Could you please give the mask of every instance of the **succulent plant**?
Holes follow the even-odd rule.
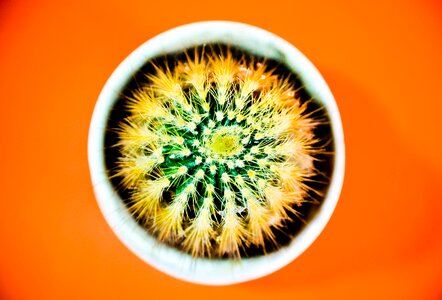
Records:
[[[143,226],[160,241],[176,246],[194,256],[203,257],[241,257],[241,248],[247,252],[248,247],[263,247],[268,243],[278,246],[275,231],[284,230],[285,221],[298,215],[298,208],[306,201],[310,188],[307,183],[317,172],[314,166],[315,154],[321,151],[313,131],[319,122],[306,110],[307,102],[301,100],[290,78],[278,75],[267,66],[266,61],[247,58],[236,58],[227,50],[220,53],[198,49],[171,67],[155,65],[153,74],[146,74],[146,81],[133,91],[127,105],[129,115],[118,127],[118,145],[121,155],[118,161],[115,176],[121,179],[121,186],[130,192],[128,208]]]

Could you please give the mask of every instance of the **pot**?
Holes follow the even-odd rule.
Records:
[[[134,253],[141,259],[157,269],[174,277],[190,282],[209,285],[227,285],[255,279],[271,273],[290,263],[311,245],[325,227],[333,212],[338,200],[343,182],[345,153],[342,125],[337,105],[331,92],[323,78],[315,67],[300,51],[283,39],[267,31],[245,24],[222,21],[211,21],[195,23],[178,27],[165,32],[151,39],[132,52],[115,70],[106,83],[100,94],[94,110],[89,130],[88,155],[92,183],[99,206],[106,220],[119,239]],[[315,102],[327,111],[330,123],[334,153],[329,185],[323,200],[316,213],[290,243],[277,251],[264,255],[235,259],[222,259],[196,258],[178,249],[159,242],[135,221],[129,212],[109,178],[105,160],[105,138],[109,116],[121,92],[136,72],[152,58],[200,45],[221,43],[239,47],[250,53],[278,61],[297,74],[308,92],[314,96]]]

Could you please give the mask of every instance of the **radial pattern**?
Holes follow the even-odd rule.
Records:
[[[268,243],[278,245],[274,232],[278,230],[284,230],[284,221],[297,215],[297,208],[305,201],[308,190],[306,181],[316,173],[314,167],[314,154],[319,151],[313,130],[318,123],[306,113],[306,104],[300,101],[294,86],[288,78],[276,75],[266,66],[266,62],[242,58],[236,60],[228,50],[220,54],[195,50],[187,59],[176,63],[173,68],[156,66],[154,73],[146,75],[146,81],[130,97],[128,107],[130,114],[118,129],[120,157],[116,174],[124,188],[130,191],[129,209],[145,228],[159,240],[178,247],[194,256],[240,257],[241,250],[252,246],[263,247]]]

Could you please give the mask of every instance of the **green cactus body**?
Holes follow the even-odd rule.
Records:
[[[296,208],[306,201],[308,190],[306,183],[315,173],[314,154],[321,151],[316,145],[318,140],[312,132],[318,122],[310,117],[289,80],[275,74],[267,67],[266,62],[234,58],[229,50],[219,54],[199,49],[185,60],[177,62],[173,68],[155,66],[154,74],[148,74],[146,82],[134,91],[127,106],[130,114],[118,129],[120,155],[115,176],[121,179],[122,188],[130,191],[129,210],[158,240],[180,248],[194,256],[228,257],[240,257],[240,250],[250,247],[263,247],[269,243],[277,245],[274,230],[284,230],[284,221],[298,213]]]

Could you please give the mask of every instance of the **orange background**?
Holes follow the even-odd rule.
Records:
[[[237,0],[215,1],[115,1],[111,0],[47,1],[0,1],[0,104],[1,159],[0,260],[0,299],[157,299],[163,297],[185,299],[337,299],[442,299],[442,115],[442,4],[441,0],[388,1],[272,1],[249,4]],[[221,19],[241,21],[267,29],[288,40],[308,56],[323,74],[335,96],[342,114],[347,151],[346,175],[342,195],[330,223],[314,244],[296,260],[281,270],[265,278],[242,284],[224,287],[199,286],[173,279],[142,262],[124,247],[108,227],[97,206],[91,187],[86,153],[89,121],[99,92],[118,63],[142,42],[163,31],[182,24],[208,19]]]

